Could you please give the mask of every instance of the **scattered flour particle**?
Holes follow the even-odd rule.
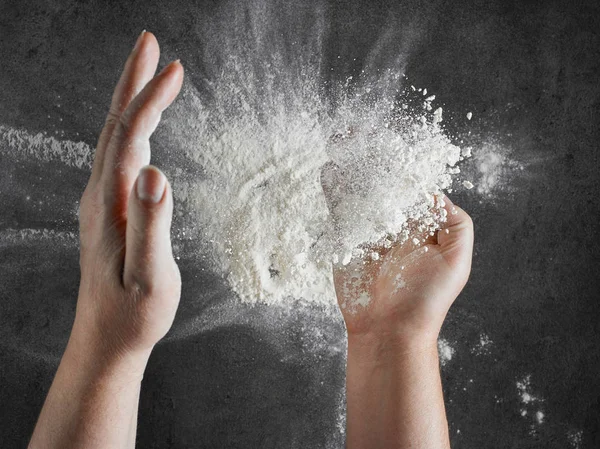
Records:
[[[537,411],[536,414],[536,420],[538,424],[543,424],[545,416],[545,414],[541,411]]]
[[[477,181],[478,187],[478,193],[483,194],[488,194],[498,187],[500,186],[507,174],[507,168],[510,164],[510,161],[506,157],[499,153],[487,149],[477,156],[477,168],[480,176]]]
[[[87,168],[91,167],[94,150],[89,146],[83,142],[76,142],[65,140],[59,140],[51,136],[48,136],[41,133],[32,134],[24,130],[16,129],[0,125],[0,154],[5,153],[14,159],[33,158],[45,162],[59,161],[65,165],[80,168]]]
[[[401,275],[399,274],[397,274],[394,280],[394,289],[393,293],[397,293],[400,289],[404,288],[406,285],[405,281],[403,280]]]
[[[538,400],[531,393],[531,376],[527,375],[523,380],[516,382],[517,389],[519,393],[522,403],[526,405],[532,402]]]
[[[475,186],[469,181],[466,180],[462,182],[463,186],[467,189],[471,189]]]
[[[435,124],[439,123],[443,121],[443,109],[440,107],[433,112],[433,123]]]
[[[362,291],[355,302],[355,305],[360,305],[364,307],[366,307],[369,303],[370,301],[370,297],[367,291]]]
[[[346,253],[342,261],[342,265],[344,265],[345,266],[349,264],[352,259],[352,254],[353,253],[350,252]]]
[[[454,354],[455,350],[446,339],[438,339],[438,351],[441,365],[444,366],[450,361],[451,361]]]
[[[472,348],[471,352],[476,355],[480,355],[489,354],[490,348],[493,343],[489,336],[485,333],[481,333],[479,338],[479,342]]]
[[[527,375],[526,377],[516,383],[517,389],[521,404],[520,413],[522,417],[529,416],[532,421],[532,424],[537,425],[544,423],[545,416],[542,410],[536,410],[532,408],[538,408],[538,404],[542,403],[543,399],[533,395],[531,388],[531,376]]]
[[[472,112],[468,112],[466,116],[468,120],[471,120],[472,118],[472,114],[473,116]]]
[[[572,430],[568,432],[567,436],[571,449],[580,449],[583,441],[583,431],[579,430]]]

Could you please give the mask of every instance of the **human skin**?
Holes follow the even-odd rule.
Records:
[[[165,177],[157,168],[150,166],[150,137],[160,120],[162,111],[170,105],[180,91],[183,79],[183,67],[178,61],[171,63],[155,76],[159,55],[158,43],[151,33],[143,32],[128,59],[113,96],[109,113],[98,142],[91,176],[80,203],[81,278],[75,320],[68,343],[29,444],[30,449],[45,448],[121,448],[134,447],[141,380],[152,349],[171,327],[179,301],[181,284],[179,271],[172,254],[170,232],[173,203],[171,188]]]
[[[410,241],[387,250],[378,249],[381,255],[380,260],[356,261],[347,266],[339,265],[334,266],[334,280],[339,304],[345,321],[348,334],[347,379],[347,449],[389,448],[400,449],[446,449],[450,447],[439,366],[437,338],[448,310],[466,283],[470,273],[474,235],[472,221],[468,214],[445,198],[445,207],[448,212],[448,220],[436,234],[417,247]],[[355,302],[362,292],[366,292],[370,300],[366,307]]]

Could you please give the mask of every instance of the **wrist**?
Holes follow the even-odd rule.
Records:
[[[362,364],[371,362],[380,364],[384,363],[397,363],[398,361],[426,356],[433,355],[437,358],[438,353],[437,342],[437,336],[432,334],[413,334],[408,336],[382,332],[378,333],[373,332],[358,334],[348,333],[348,350],[349,358],[360,359]]]
[[[152,349],[141,351],[116,351],[112,349],[102,341],[101,337],[96,336],[93,332],[86,332],[74,325],[63,359],[69,366],[88,377],[100,379],[113,378],[127,382],[141,381]]]

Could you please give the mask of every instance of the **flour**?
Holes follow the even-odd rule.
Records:
[[[481,332],[479,342],[471,349],[471,353],[478,356],[491,354],[490,353],[493,342],[487,334]]]
[[[531,375],[527,375],[521,380],[516,383],[517,388],[521,404],[520,413],[522,417],[530,420],[530,433],[533,434],[536,432],[536,427],[544,424],[546,417],[544,412],[540,407],[544,400],[543,398],[533,394],[531,383]]]
[[[466,146],[462,149],[464,158],[472,158],[464,168],[463,173],[470,178],[469,183],[479,196],[488,199],[496,199],[504,197],[514,189],[514,182],[518,177],[523,176],[526,164],[515,159],[515,152],[494,142],[483,142],[474,148]]]
[[[445,218],[445,211],[440,207],[443,190],[450,187],[454,176],[461,171],[456,166],[462,153],[443,133],[440,127],[441,107],[429,112],[434,96],[426,97],[421,110],[409,112],[394,96],[374,95],[371,86],[356,85],[352,94],[341,87],[334,110],[321,93],[316,79],[307,78],[283,91],[270,92],[265,101],[259,101],[252,95],[262,96],[255,81],[249,82],[238,66],[231,65],[221,78],[214,81],[210,104],[201,106],[200,94],[187,92],[187,103],[196,110],[195,125],[201,138],[197,147],[187,152],[202,168],[201,180],[186,186],[185,198],[198,214],[202,239],[209,244],[214,261],[242,301],[278,304],[302,301],[333,305],[335,300],[330,263],[339,261],[345,265],[355,258],[368,259],[369,248],[409,239],[408,223],[415,222],[420,232],[433,232]],[[236,107],[231,109],[231,92],[243,92],[236,99]]]
[[[76,142],[65,140],[59,140],[53,137],[41,133],[33,134],[26,131],[12,128],[0,124],[0,153],[4,153],[8,155],[13,159],[20,159],[33,158],[45,162],[57,161],[61,162],[65,165],[80,168],[90,168],[92,162],[94,150],[84,142]]]
[[[572,449],[580,449],[583,439],[583,431],[579,430],[570,430],[567,435],[568,440]]]
[[[453,355],[454,357],[455,350],[448,341],[442,338],[438,338],[438,352],[441,366],[445,366],[450,360],[451,362]]]
[[[531,376],[529,375],[524,378],[516,383],[517,388],[519,392],[520,399],[523,404],[526,405],[538,400],[538,398],[534,397],[531,392]]]
[[[540,410],[536,412],[535,417],[537,424],[543,424],[544,422],[545,416],[544,412]]]
[[[30,228],[12,229],[9,228],[0,230],[0,247],[7,246],[17,245],[23,242],[44,242],[51,241],[66,247],[74,247],[78,245],[78,237],[77,233],[66,231],[62,231],[46,229],[34,229]]]
[[[263,6],[228,12],[226,30],[218,19],[208,21],[199,38],[204,43],[199,55],[206,63],[196,78],[197,92],[188,83],[181,99],[187,108],[173,115],[171,136],[185,135],[185,143],[178,147],[191,164],[179,171],[167,168],[178,204],[176,213],[199,242],[197,253],[207,254],[242,302],[293,305],[302,302],[335,305],[331,264],[367,259],[375,247],[392,245],[435,231],[446,218],[441,199],[460,173],[457,163],[466,156],[443,132],[444,115],[433,92],[413,87],[405,92],[401,56],[389,62],[389,68],[369,67],[344,79],[325,80],[323,76],[324,15],[311,7],[289,18],[307,23],[299,37],[276,24],[287,23],[276,16],[288,10]],[[54,138],[1,128],[2,138],[20,154],[46,161],[58,160],[70,166],[89,167],[93,150],[83,143],[61,142]],[[360,298],[360,305],[367,305],[369,297]],[[396,287],[403,288],[404,280],[399,278]],[[378,60],[376,53],[365,60]],[[177,111],[177,103],[168,113]]]

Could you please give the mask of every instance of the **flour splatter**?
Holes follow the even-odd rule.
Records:
[[[571,449],[581,449],[581,447],[583,440],[583,431],[579,430],[572,430],[568,432],[567,436]]]
[[[364,259],[365,247],[380,246],[408,240],[411,223],[421,235],[434,231],[446,217],[440,198],[459,172],[460,148],[452,144],[441,128],[442,109],[431,106],[436,97],[414,93],[413,97],[402,88],[403,76],[398,66],[379,73],[364,72],[326,89],[317,69],[320,40],[315,41],[315,48],[294,48],[298,53],[290,66],[287,51],[272,46],[262,37],[250,54],[240,53],[239,37],[225,38],[211,50],[223,63],[215,77],[206,80],[208,92],[188,90],[186,118],[193,121],[193,133],[201,137],[186,146],[187,156],[199,167],[197,179],[189,181],[180,194],[196,214],[200,240],[208,244],[217,269],[224,274],[241,300],[248,303],[287,304],[303,301],[332,306],[336,303],[331,271],[331,261],[339,260],[346,266],[352,259]],[[368,305],[369,297],[360,296],[358,305]],[[259,66],[252,62],[257,59],[265,62]],[[252,29],[261,37],[261,30]]]
[[[465,147],[462,154],[466,157],[472,157],[463,168],[464,173],[470,180],[465,187],[474,191],[481,197],[489,199],[495,198],[501,194],[505,194],[513,190],[515,178],[522,176],[527,163],[517,160],[514,156],[513,152],[508,148],[493,142],[484,142],[477,145]]]
[[[489,354],[491,352],[491,348],[493,344],[493,342],[487,334],[481,333],[479,337],[479,341],[471,348],[471,353],[478,356],[485,355]]]
[[[516,385],[521,404],[520,415],[525,418],[529,419],[530,423],[530,430],[532,434],[537,432],[537,427],[545,423],[545,414],[541,407],[541,406],[545,399],[533,394],[531,382],[531,375],[527,375],[521,380],[517,381]]]
[[[12,159],[35,159],[44,162],[58,161],[65,165],[80,168],[90,168],[92,163],[94,150],[84,142],[75,142],[67,140],[59,140],[54,137],[46,135],[42,133],[32,134],[25,130],[14,129],[0,124],[0,153],[8,155]]]
[[[79,236],[73,232],[44,229],[33,229],[29,228],[13,229],[0,229],[0,246],[8,246],[17,245],[27,241],[27,243],[40,241],[44,242],[51,241],[66,247],[71,246],[77,246],[79,241]]]
[[[452,347],[448,341],[442,338],[438,338],[438,350],[440,362],[441,366],[446,366],[452,359],[455,353],[455,349]]]

